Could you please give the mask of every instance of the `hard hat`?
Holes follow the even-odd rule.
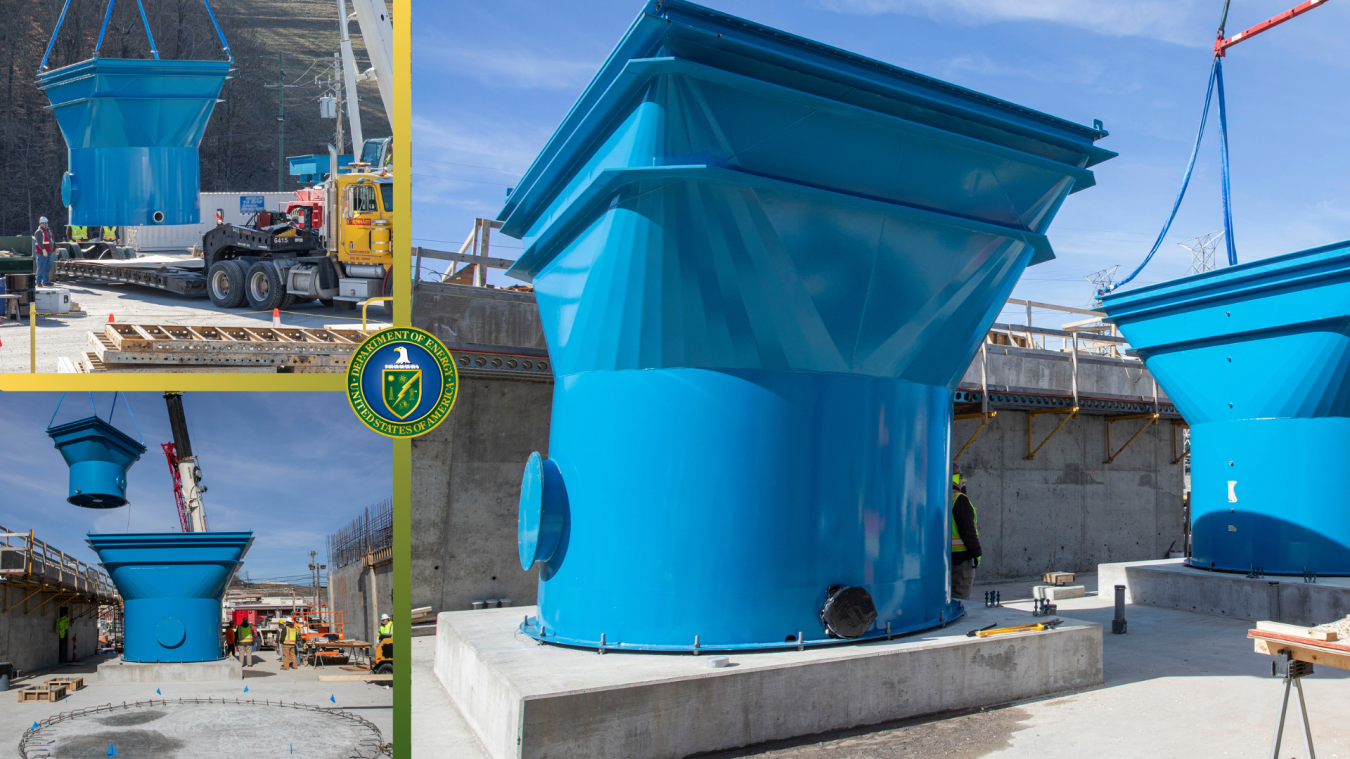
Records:
[[[381,620],[390,620],[390,616],[387,614],[382,614],[381,616]]]
[[[48,220],[47,217],[43,216],[44,217],[40,217],[40,224],[48,224]]]

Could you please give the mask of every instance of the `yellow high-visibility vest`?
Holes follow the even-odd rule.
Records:
[[[57,622],[57,630],[59,634],[59,638],[64,638],[69,628],[69,617],[62,615]]]
[[[378,634],[382,637],[392,637],[392,627],[393,629],[392,620],[381,624],[378,629]]]
[[[74,241],[84,241],[88,239],[88,226],[71,225],[71,239]]]
[[[252,626],[239,626],[237,634],[237,641],[241,643],[248,642],[252,642],[253,638],[253,630]]]
[[[117,236],[117,226],[103,226],[103,241],[115,241]]]
[[[953,513],[951,524],[951,550],[954,552],[964,551],[968,550],[965,545],[959,534]],[[952,502],[953,508],[961,493],[954,492]],[[972,502],[972,510],[975,515],[976,526],[978,523],[977,511]],[[978,527],[976,527],[976,535],[978,535]]]
[[[284,642],[287,645],[296,645],[298,636],[298,629],[293,626],[287,628]]]

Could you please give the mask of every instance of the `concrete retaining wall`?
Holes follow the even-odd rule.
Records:
[[[1102,563],[1164,558],[1173,541],[1182,548],[1184,523],[1182,465],[1173,463],[1172,423],[1165,420],[1147,430],[1111,464],[1106,464],[1106,417],[1081,414],[1067,423],[1031,460],[1026,462],[1028,413],[1003,410],[985,428],[958,461],[968,480],[968,493],[977,510],[983,558],[977,573],[982,578],[1026,577],[1053,570],[1089,572]],[[1064,416],[1046,414],[1034,417],[1033,447],[1045,439]],[[979,419],[955,421],[952,436],[953,452],[960,449],[979,425]],[[1145,423],[1139,420],[1115,423],[1111,443],[1117,449]]]
[[[11,662],[17,670],[28,672],[55,667],[60,661],[60,643],[55,627],[59,608],[44,615],[37,611],[24,614],[24,604],[20,603],[7,613],[0,606],[0,662]],[[96,612],[72,621],[67,643],[75,647],[75,654],[83,660],[96,654],[98,637]],[[10,604],[16,603],[31,591],[21,589],[9,589]],[[30,608],[37,608],[37,598],[31,602]]]
[[[342,612],[346,637],[372,642],[377,640],[379,614],[393,615],[392,582],[392,564],[387,563],[374,569],[374,590],[377,606],[373,618],[370,613],[371,583],[371,572],[360,563],[355,563],[327,571],[329,609]]]

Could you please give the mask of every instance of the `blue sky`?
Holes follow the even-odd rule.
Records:
[[[208,525],[212,531],[253,531],[256,537],[242,568],[253,580],[308,574],[309,551],[314,550],[324,562],[327,536],[355,518],[364,507],[391,497],[392,447],[388,440],[367,429],[354,414],[342,393],[186,393],[183,398],[193,450],[202,469]],[[81,560],[96,565],[97,557],[83,540],[91,532],[180,532],[169,469],[159,444],[172,441],[165,401],[160,393],[133,393],[119,399],[112,423],[135,439],[138,425],[148,450],[128,471],[128,506],[104,511],[67,505],[69,469],[45,432],[61,393],[0,393],[0,525],[15,532],[34,529],[39,538]],[[89,393],[68,393],[56,416],[56,424],[90,416]],[[112,402],[112,393],[94,393],[99,415],[106,419]],[[129,400],[135,424],[122,403]]]
[[[1099,143],[1121,155],[1096,169],[1098,186],[1070,197],[1049,232],[1058,260],[1027,270],[1014,296],[1069,305],[1086,306],[1092,291],[1084,276],[1119,263],[1123,276],[1142,260],[1171,208],[1199,122],[1222,0],[712,0],[708,6],[1082,123],[1101,118],[1112,135]],[[562,3],[539,0],[413,0],[413,244],[456,249],[478,216],[495,218],[508,187],[518,179],[643,6],[639,0],[596,0]],[[1330,3],[1231,50],[1225,64],[1238,259],[1251,260],[1350,238],[1350,60],[1340,31],[1350,26],[1350,3]],[[1212,118],[1185,204],[1159,254],[1135,283],[1162,281],[1186,274],[1192,254],[1175,243],[1222,228],[1216,115]],[[1227,30],[1233,34],[1295,5],[1294,0],[1233,0]],[[497,235],[494,255],[513,259],[520,253],[518,241]],[[1046,311],[1035,322],[1048,327],[1069,319]]]

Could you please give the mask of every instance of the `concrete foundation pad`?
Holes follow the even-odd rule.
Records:
[[[243,669],[238,659],[228,658],[220,660],[207,662],[167,663],[151,663],[129,662],[117,659],[99,664],[97,671],[98,681],[113,683],[154,683],[227,681],[243,679]]]
[[[565,759],[606,756],[636,756],[665,759],[912,717],[1003,703],[1093,687],[1102,684],[1102,628],[1097,624],[1069,620],[1051,631],[1003,635],[986,638],[967,637],[965,632],[996,623],[1001,626],[1040,621],[1013,609],[976,606],[948,627],[886,641],[795,651],[729,654],[730,667],[707,668],[706,656],[596,652],[540,644],[515,632],[523,616],[537,612],[532,607],[439,614],[434,672],[492,759]]]
[[[1185,566],[1180,559],[1104,564],[1098,566],[1099,594],[1108,597],[1116,584],[1126,586],[1126,602],[1251,621],[1266,620],[1310,626],[1341,619],[1350,614],[1350,578],[1318,578],[1315,583],[1304,583],[1300,577],[1272,576],[1249,578],[1241,574],[1209,571]]]
[[[1081,585],[1064,586],[1038,585],[1032,587],[1032,598],[1048,600],[1052,602],[1085,597],[1086,593],[1085,586]]]

